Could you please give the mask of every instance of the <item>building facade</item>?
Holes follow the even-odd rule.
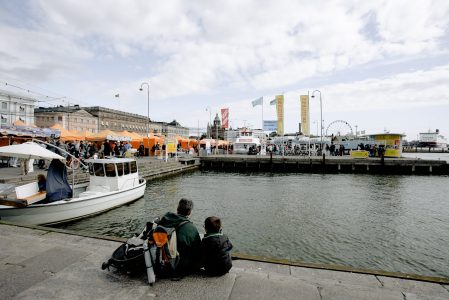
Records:
[[[225,131],[223,127],[222,129],[221,122],[217,112],[215,119],[214,117],[214,119],[213,126],[210,126],[210,123],[207,129],[207,135],[213,139],[218,139],[223,140],[224,138],[224,133]]]
[[[34,124],[34,107],[36,100],[32,98],[28,97],[22,95],[0,90],[0,125],[3,126],[8,125],[12,125],[16,121],[21,121],[27,124]]]
[[[36,118],[36,125],[40,127],[50,127],[55,124],[59,124],[64,128],[69,130],[88,131],[96,133],[106,129],[118,132],[125,131],[138,133],[139,135],[146,136],[148,131],[147,126],[148,118],[140,115],[107,108],[98,106],[90,107],[82,107],[76,105],[68,107],[63,106],[46,108],[40,107],[34,110]],[[153,122],[149,121],[149,132],[158,135],[173,139],[179,136],[184,137],[188,137],[189,133],[189,129],[180,125],[176,120],[169,123],[163,122]]]
[[[98,129],[98,119],[93,116],[89,113],[78,106],[66,107],[61,106],[57,107],[46,108],[40,107],[35,109],[35,122],[36,126],[43,128],[48,128],[53,126],[57,124],[68,130],[73,130],[82,132],[87,131],[92,133],[96,133]]]

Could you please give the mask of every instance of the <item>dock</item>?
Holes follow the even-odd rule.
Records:
[[[210,156],[200,156],[201,170],[209,170],[239,172],[243,171],[258,172],[286,172],[309,173],[351,173],[374,174],[418,175],[449,175],[449,165],[446,161],[440,160],[427,160],[411,158],[372,158],[358,159],[347,156],[302,157],[298,156],[240,155],[210,155]]]
[[[234,257],[233,266],[229,274],[219,277],[207,277],[203,275],[192,275],[177,281],[166,279],[159,280],[152,287],[148,285],[145,275],[133,277],[112,271],[101,270],[101,263],[106,261],[123,240],[119,238],[85,235],[75,232],[36,226],[22,226],[0,222],[0,288],[3,299],[168,299],[299,299],[316,300],[339,299],[395,299],[399,300],[416,299],[449,299],[449,278],[430,278],[415,276],[413,280],[390,276],[393,274],[379,272],[375,274],[351,272],[350,268],[344,271],[292,265]]]

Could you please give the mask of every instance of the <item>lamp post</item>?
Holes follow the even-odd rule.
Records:
[[[206,109],[206,111],[209,111],[210,116],[209,120],[209,124],[207,130],[209,140],[211,137],[211,129],[212,131],[211,124],[211,110],[210,106],[207,106]]]
[[[150,136],[149,131],[149,124],[150,120],[149,115],[149,84],[147,82],[143,82],[139,90],[142,91],[143,91],[143,86],[146,85],[147,89],[147,105],[148,103],[147,110],[147,119],[148,117],[147,124],[147,136],[148,146],[148,150],[150,153],[150,147],[149,140]]]
[[[323,126],[322,109],[322,100],[321,91],[317,90],[314,90],[312,93],[312,98],[316,97],[314,96],[315,92],[319,92],[320,96],[320,128],[320,150],[322,150],[322,144]]]

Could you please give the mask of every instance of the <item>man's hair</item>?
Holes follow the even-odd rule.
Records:
[[[221,222],[220,218],[213,216],[212,216],[205,219],[204,226],[207,234],[208,233],[219,233],[221,229]]]
[[[183,199],[180,199],[177,210],[177,212],[179,215],[188,216],[190,215],[193,208],[193,202],[190,200],[185,198],[181,198]]]

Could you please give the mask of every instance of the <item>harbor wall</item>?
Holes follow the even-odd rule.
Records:
[[[379,158],[357,159],[346,157],[321,157],[305,158],[301,157],[263,156],[215,155],[213,156],[204,156],[200,158],[200,170],[208,170],[238,172],[286,172],[309,173],[352,173],[375,174],[419,175],[449,175],[449,166],[446,161],[427,160],[402,158],[395,159],[391,158]]]

